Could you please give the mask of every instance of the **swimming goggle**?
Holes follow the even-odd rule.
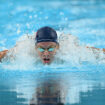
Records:
[[[47,49],[48,52],[53,52],[55,49],[55,47],[50,47],[48,48]],[[47,48],[43,48],[39,47],[38,49],[40,52],[44,52],[46,49]]]

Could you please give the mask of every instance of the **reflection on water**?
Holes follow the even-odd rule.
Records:
[[[65,90],[64,92],[63,87],[62,88],[58,79],[54,80],[54,78],[48,78],[48,80],[46,80],[45,77],[43,83],[41,78],[41,82],[38,83],[35,94],[34,94],[30,103],[30,105],[64,105],[65,95],[64,96],[65,92]],[[63,96],[62,94],[63,92]]]
[[[104,81],[105,77],[104,73],[98,73],[100,72],[95,73],[89,72],[60,72],[62,73],[52,72],[53,73],[46,72],[24,71],[26,72],[12,71],[0,71],[0,105],[104,105],[105,103],[105,98],[104,100],[105,94],[105,83]]]

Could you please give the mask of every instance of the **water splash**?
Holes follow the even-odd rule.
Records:
[[[66,68],[74,69],[81,69],[85,64],[85,66],[87,65],[89,66],[93,64],[94,65],[104,64],[105,62],[105,55],[102,50],[92,50],[91,48],[87,48],[87,47],[83,45],[81,46],[80,47],[78,38],[70,34],[65,34],[58,31],[58,39],[60,47],[56,55],[55,54],[55,59],[53,63],[50,65],[46,67],[50,68],[49,67],[54,69],[63,68],[61,67],[65,68],[66,65]],[[15,47],[10,49],[8,55],[2,60],[7,63],[5,64],[4,62],[3,66],[2,64],[3,68],[8,69],[6,68],[10,69],[15,70],[13,69],[22,70],[38,70],[42,68],[39,68],[43,66],[43,65],[40,61],[40,60],[36,52],[35,51],[35,35],[22,35],[24,36],[20,37],[16,43]]]

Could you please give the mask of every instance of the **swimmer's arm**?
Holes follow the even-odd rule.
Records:
[[[3,50],[5,51],[1,51],[0,54],[0,61],[5,57],[8,51],[9,50]]]
[[[103,51],[105,54],[105,49],[103,47]]]
[[[88,47],[88,46],[85,48],[90,48],[94,50],[98,50],[96,51],[102,50],[105,54],[105,49],[103,47],[103,49],[92,47]]]

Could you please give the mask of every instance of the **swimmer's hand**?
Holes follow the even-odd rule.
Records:
[[[4,58],[8,51],[9,50],[3,50],[5,51],[1,51],[0,54],[0,62],[2,58]]]

